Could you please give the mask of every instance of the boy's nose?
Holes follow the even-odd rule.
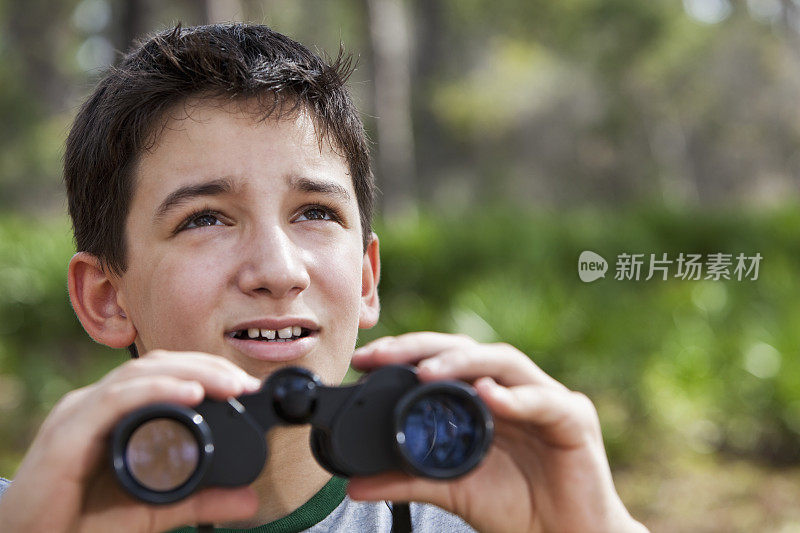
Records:
[[[238,286],[243,292],[251,294],[266,294],[275,298],[282,298],[294,292],[299,293],[308,287],[310,280],[305,264],[302,251],[289,237],[286,233],[278,229],[274,229],[262,232],[243,246],[241,267],[238,274]]]

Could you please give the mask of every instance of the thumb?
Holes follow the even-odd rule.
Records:
[[[414,477],[404,473],[393,472],[367,477],[350,478],[347,491],[351,499],[358,500],[380,501],[384,500],[402,502],[427,502],[448,510],[453,509],[450,487],[452,482]]]

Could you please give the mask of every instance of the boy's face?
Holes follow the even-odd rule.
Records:
[[[114,281],[118,304],[136,329],[136,345],[143,352],[154,348],[212,353],[225,357],[255,376],[264,378],[279,365],[295,364],[312,369],[328,383],[339,383],[347,370],[359,327],[371,327],[377,318],[377,298],[370,298],[376,289],[378,269],[377,240],[364,253],[358,206],[345,160],[333,152],[327,141],[320,144],[310,117],[305,112],[294,118],[258,121],[240,105],[194,102],[176,108],[176,114],[188,110],[189,117],[170,120],[153,149],[143,154],[135,173],[135,190],[126,223],[127,271]],[[279,338],[291,332],[289,340]]]

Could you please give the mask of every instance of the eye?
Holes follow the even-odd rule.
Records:
[[[339,219],[335,211],[323,206],[310,206],[302,211],[296,220],[298,221],[313,220],[323,220],[338,221]]]
[[[190,219],[187,223],[186,228],[201,227],[220,225],[222,224],[216,216],[212,214],[203,214]]]
[[[176,231],[177,232],[187,229],[191,229],[223,225],[225,224],[220,219],[217,213],[205,211],[190,214],[181,224]]]

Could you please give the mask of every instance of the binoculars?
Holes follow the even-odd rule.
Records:
[[[378,368],[353,385],[334,387],[322,385],[317,376],[303,368],[287,367],[273,373],[259,391],[223,401],[205,400],[194,408],[171,404],[154,404],[130,413],[117,424],[112,434],[111,451],[113,471],[121,485],[133,496],[144,501],[158,504],[178,501],[204,486],[240,486],[252,483],[262,470],[268,454],[265,433],[275,426],[308,424],[312,426],[310,445],[317,462],[331,473],[343,477],[372,475],[388,471],[403,471],[413,475],[438,479],[451,479],[467,473],[478,465],[488,450],[493,434],[493,420],[488,409],[470,385],[453,381],[420,383],[413,367],[395,365]]]

